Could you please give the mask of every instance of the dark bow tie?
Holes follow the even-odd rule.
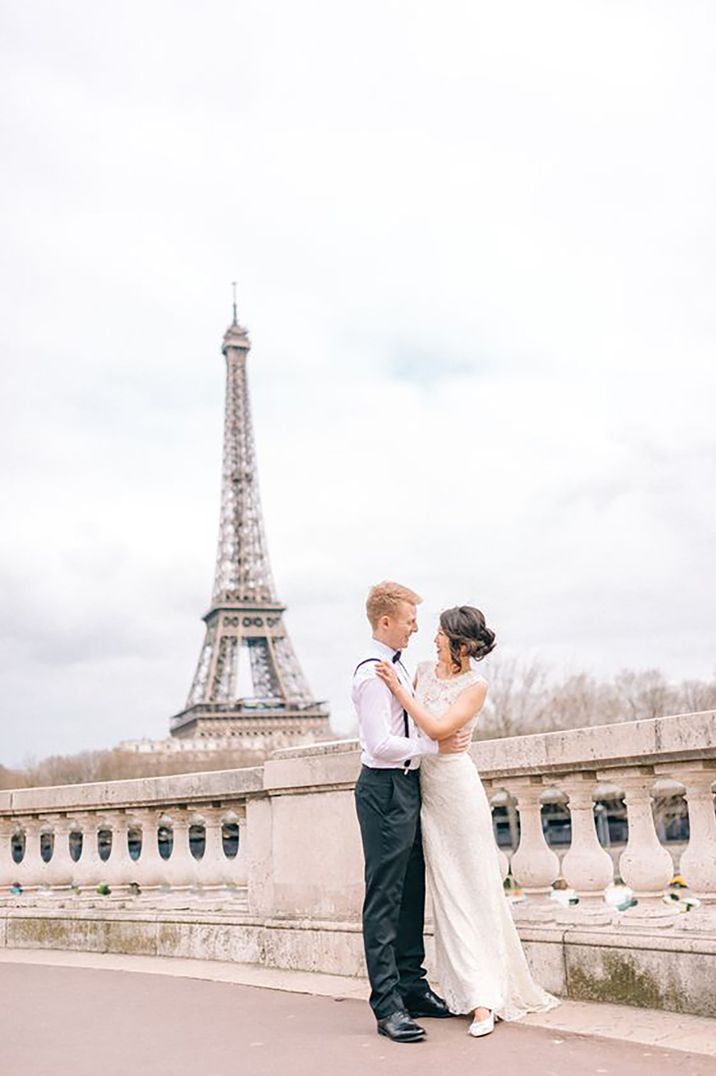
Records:
[[[398,650],[392,657],[392,661],[394,664],[399,662],[401,657],[402,651]]]

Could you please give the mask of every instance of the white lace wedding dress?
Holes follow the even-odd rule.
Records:
[[[515,1020],[532,1011],[544,1011],[558,1005],[560,1000],[541,988],[532,978],[503,888],[493,830],[490,807],[475,764],[467,753],[423,756],[420,771],[422,801],[421,820],[427,880],[433,900],[437,972],[442,994],[452,1012],[466,1014],[483,1005],[503,1020]],[[436,678],[433,662],[420,663],[417,673],[416,697],[433,716],[443,715],[468,684],[484,679],[471,669],[447,681]],[[473,728],[478,717],[467,726]]]

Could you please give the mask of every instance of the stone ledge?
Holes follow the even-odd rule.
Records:
[[[664,763],[674,760],[700,760],[716,757],[716,741],[714,737],[716,712],[709,711],[699,713],[596,726],[494,740],[478,741],[472,748],[472,756],[481,772],[493,778],[527,774],[546,775],[575,770],[602,770],[615,767]]]
[[[472,745],[471,754],[481,772],[494,776],[554,773],[592,768],[602,768],[716,758],[716,710],[615,723],[596,726],[478,741]],[[309,759],[321,759],[359,752],[358,740],[344,740],[278,750],[272,753],[267,766],[274,762],[297,762]]]
[[[137,954],[249,963],[268,968],[361,978],[365,972],[360,923],[307,920],[261,919],[240,913],[202,913],[185,910],[114,910],[90,909],[69,913],[17,908],[0,911],[1,940],[4,948]],[[548,925],[518,927],[536,980],[553,993],[582,1001],[604,1001],[716,1018],[716,997],[712,988],[716,977],[716,936],[691,936],[682,931],[630,932],[623,927],[601,931]],[[432,936],[426,935],[428,968],[434,966]]]
[[[16,789],[0,792],[0,814],[13,815],[108,808],[140,809],[153,806],[164,807],[178,803],[205,804],[215,800],[235,798],[251,793],[261,792],[263,788],[263,767],[251,767],[239,769],[212,771],[80,784]]]
[[[359,740],[353,738],[333,741],[328,741],[311,745],[300,746],[278,749],[270,753],[270,761],[277,760],[288,760],[306,757],[322,757],[360,751]]]
[[[0,791],[0,816],[17,816],[70,811],[113,809],[136,809],[153,806],[170,808],[174,803],[198,806],[212,802],[285,793],[293,790],[321,792],[351,788],[360,769],[359,746],[356,740],[340,740],[327,743],[277,750],[262,767],[172,775],[117,781]],[[620,768],[644,766],[668,767],[671,762],[714,765],[716,757],[716,711],[691,714],[474,742],[470,753],[484,778],[496,781],[528,777],[558,778],[560,774],[589,771],[605,779],[613,769],[616,781]]]

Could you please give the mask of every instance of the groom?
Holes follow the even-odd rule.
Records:
[[[417,628],[416,607],[422,600],[419,595],[398,583],[387,581],[375,585],[369,592],[366,609],[373,636],[356,668],[353,679],[352,696],[358,719],[362,767],[354,790],[365,860],[365,898],[363,908],[363,934],[366,960],[371,987],[370,1003],[377,1020],[378,1032],[397,1042],[415,1042],[425,1038],[425,1030],[414,1021],[414,1017],[449,1017],[448,1005],[430,989],[423,964],[425,956],[423,939],[425,880],[420,821],[419,765],[422,754],[459,753],[469,748],[470,733],[459,732],[439,743],[424,737],[374,670],[377,661],[393,661],[399,678],[412,690],[410,678],[400,656]]]

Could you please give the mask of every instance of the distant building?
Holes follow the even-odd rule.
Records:
[[[292,646],[283,618],[286,607],[278,599],[271,571],[263,526],[246,369],[250,343],[246,330],[238,324],[234,302],[234,318],[223,339],[222,350],[227,362],[220,524],[214,585],[210,608],[204,616],[206,632],[185,708],[170,719],[170,737],[166,740],[129,740],[119,745],[121,749],[141,753],[164,754],[195,751],[248,750],[264,755],[276,748],[332,739],[327,704],[314,700]]]

